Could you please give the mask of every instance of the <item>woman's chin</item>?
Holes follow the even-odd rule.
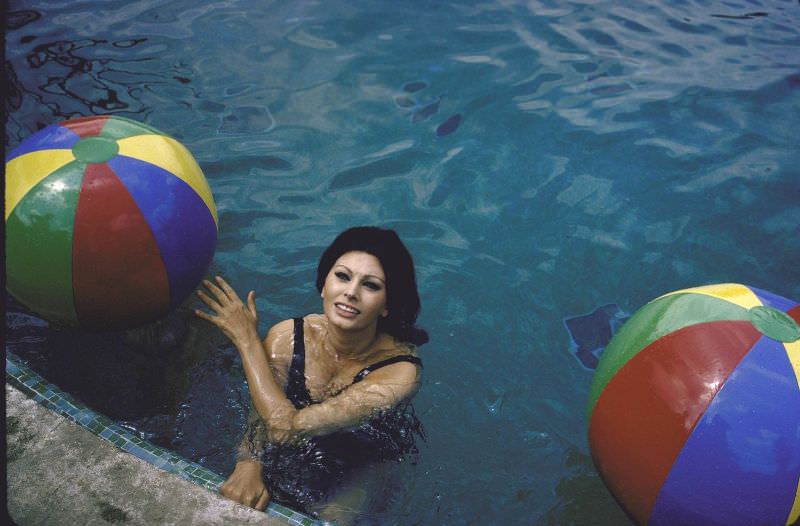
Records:
[[[372,325],[377,323],[376,319],[372,324],[366,321],[362,314],[355,315],[343,315],[335,310],[331,313],[325,313],[329,323],[340,330],[351,331],[363,331],[370,328]]]

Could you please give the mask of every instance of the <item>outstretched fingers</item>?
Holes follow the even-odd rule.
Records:
[[[197,295],[201,300],[204,303],[210,308],[218,312],[221,308],[221,305],[214,299],[209,296],[201,290],[197,290]]]
[[[228,299],[232,301],[239,300],[238,294],[235,291],[222,277],[216,275],[216,281],[219,286],[219,288],[222,292]]]
[[[250,312],[253,316],[256,316],[257,311],[256,310],[255,302],[254,295],[255,297],[254,291],[250,291],[248,294],[247,299],[247,305]]]
[[[196,316],[200,318],[215,324],[217,324],[216,319],[217,321],[217,318],[201,310],[197,309],[194,312]]]
[[[207,306],[217,315],[221,312],[222,308],[220,304],[201,290],[197,290],[196,293],[202,302]],[[217,324],[218,316],[207,313],[199,309],[194,310],[195,315],[207,321]]]
[[[212,312],[207,312],[199,310],[194,310],[197,316],[212,323],[222,330],[231,340],[235,344],[248,341],[255,331],[257,337],[257,315],[254,292],[250,291],[247,296],[246,302],[243,302],[231,286],[221,277],[217,276],[214,283],[208,280],[203,280],[204,289],[197,290],[197,296]]]
[[[221,304],[226,302],[230,299],[223,289],[218,286],[214,283],[208,280],[203,280],[203,284],[210,293],[214,295],[217,301]],[[218,280],[222,278],[217,277]]]
[[[213,294],[218,305],[221,306],[239,304],[244,304],[234,289],[220,276],[216,276],[215,279],[216,283],[207,280],[203,280],[203,284],[211,294]],[[251,304],[249,296],[248,297],[248,309],[255,314],[254,303]],[[204,300],[205,303],[214,309],[214,307]]]
[[[213,311],[213,315],[199,310],[195,310],[195,314],[199,317],[218,325],[218,317],[224,309],[224,305],[230,303],[230,299],[224,291],[209,280],[203,280],[202,283],[213,297],[208,294],[202,289],[198,289],[196,293],[200,300]]]

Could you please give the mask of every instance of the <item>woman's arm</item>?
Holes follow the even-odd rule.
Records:
[[[267,444],[267,437],[266,428],[262,419],[251,403],[248,419],[244,434],[237,450],[236,457],[237,462],[245,460],[260,460],[262,454]]]
[[[269,426],[281,415],[294,409],[273,376],[265,347],[259,339],[257,331],[257,316],[253,291],[249,291],[246,306],[236,293],[219,275],[215,284],[208,281],[203,282],[212,297],[199,289],[198,296],[215,313],[212,315],[196,309],[196,315],[216,325],[234,344],[240,355],[254,406],[258,412]]]
[[[418,367],[408,362],[399,362],[373,371],[362,381],[346,388],[338,394],[319,403],[311,405],[286,416],[284,421],[280,422],[282,434],[278,434],[269,429],[269,438],[282,441],[291,440],[305,436],[323,435],[339,430],[355,428],[365,420],[384,410],[388,410],[413,397],[419,388],[420,376]]]
[[[246,430],[237,452],[235,468],[219,489],[220,494],[241,504],[262,510],[267,506],[270,497],[264,482],[262,474],[263,468],[260,457],[266,442],[266,434],[264,424],[260,417],[251,404],[250,413]]]
[[[382,410],[389,409],[414,395],[419,387],[419,372],[416,366],[407,362],[399,362],[371,372],[364,380],[345,389],[339,394],[320,403],[298,410],[294,407],[276,381],[270,369],[270,355],[277,339],[286,335],[286,321],[271,328],[263,345],[257,336],[254,296],[252,291],[248,294],[246,307],[232,288],[222,278],[216,277],[217,285],[204,281],[213,298],[199,290],[198,295],[214,312],[216,316],[196,311],[198,316],[215,324],[229,337],[240,353],[253,404],[267,425],[268,441],[280,443],[288,442],[307,436],[327,434],[337,430],[355,427],[365,419]]]
[[[361,381],[344,389],[337,395],[299,410],[294,407],[271,377],[267,377],[255,370],[256,364],[245,368],[254,406],[267,424],[267,437],[270,442],[286,443],[308,436],[324,435],[338,430],[354,428],[366,419],[381,411],[390,409],[400,403],[413,397],[419,388],[420,374],[418,367],[408,362],[399,362],[373,371]],[[279,324],[269,331],[264,345],[267,352],[261,355],[269,356],[278,339],[284,337],[286,329]]]

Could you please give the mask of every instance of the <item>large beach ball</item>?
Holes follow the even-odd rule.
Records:
[[[784,525],[797,523],[800,516],[800,307],[798,303],[762,290],[738,284],[722,284],[677,291],[651,301],[627,321],[605,349],[593,379],[589,405],[589,443],[594,463],[611,492],[637,524],[665,525],[738,524]]]
[[[217,215],[210,188],[198,164],[187,149],[176,140],[148,126],[117,116],[94,116],[65,121],[33,133],[7,155],[5,180],[6,258],[7,290],[19,301],[49,321],[95,329],[129,328],[157,319],[182,302],[202,279],[213,257],[217,236]]]

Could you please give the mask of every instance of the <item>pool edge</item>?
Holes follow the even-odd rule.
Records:
[[[303,526],[320,526],[324,523],[272,502],[264,513],[237,504],[219,495],[218,489],[224,478],[200,465],[185,459],[175,453],[150,443],[125,430],[103,415],[92,410],[62,391],[28,368],[23,361],[12,353],[6,352],[6,367],[7,441],[11,435],[12,430],[8,420],[12,408],[9,404],[9,389],[13,389],[49,413],[54,419],[49,428],[34,426],[25,430],[33,444],[48,439],[51,430],[60,428],[64,420],[77,425],[77,429],[87,432],[100,451],[108,447],[113,454],[134,457],[163,474],[175,477],[196,487],[204,489],[208,497],[219,501],[215,505],[239,510],[237,514],[251,515],[250,519],[241,519],[247,524],[256,522],[265,524]],[[7,492],[10,501],[15,489],[9,475]],[[7,464],[11,463],[12,451],[8,450]],[[226,517],[224,522],[229,525],[231,518]]]

